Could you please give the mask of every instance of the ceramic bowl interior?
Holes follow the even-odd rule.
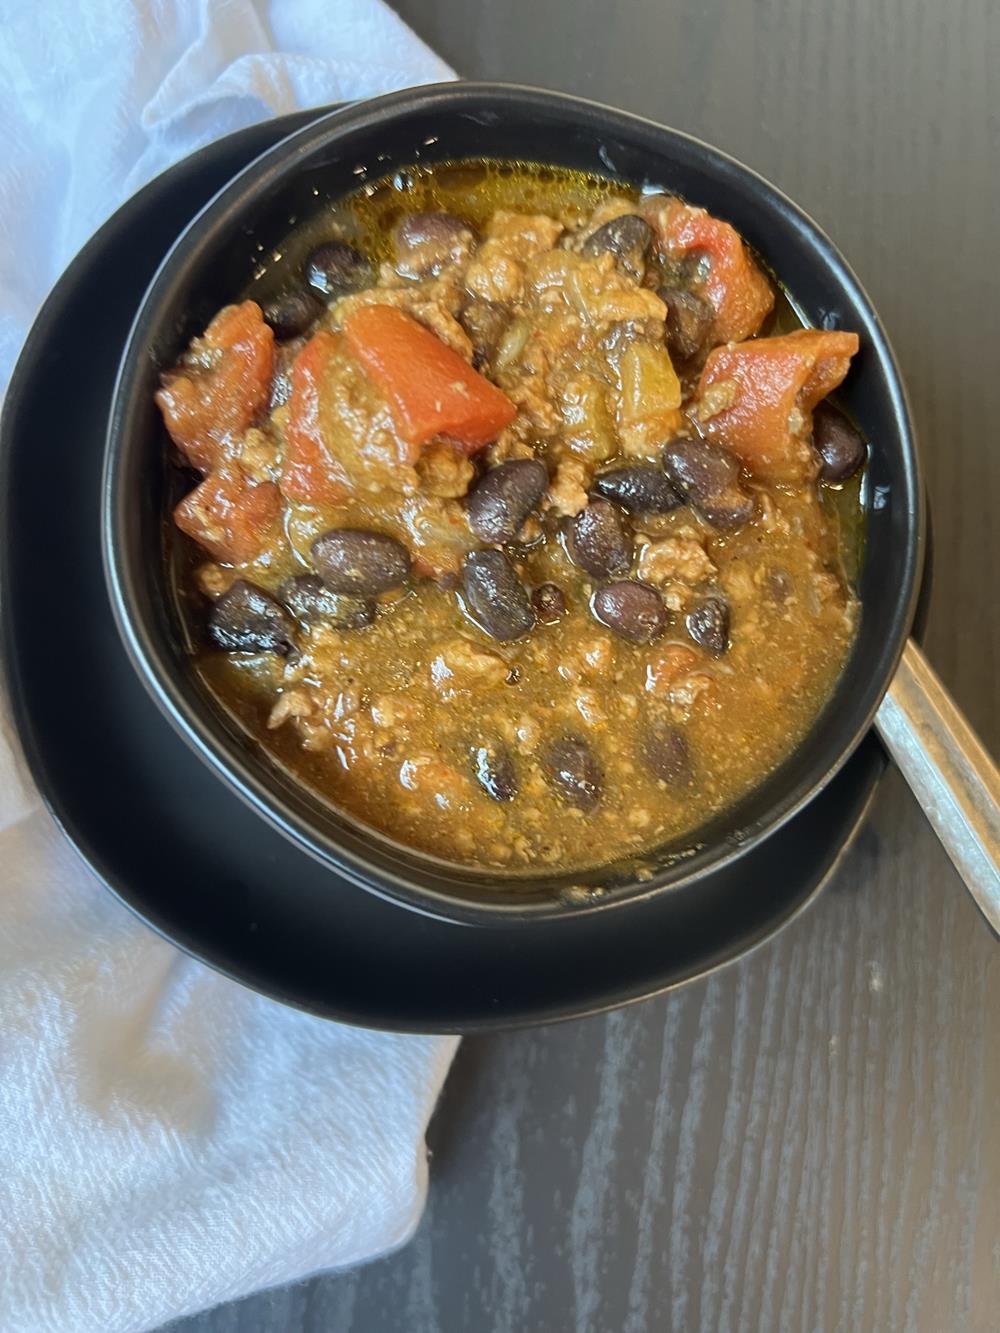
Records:
[[[105,469],[103,524],[106,573],[119,627],[136,667],[170,721],[227,783],[285,834],[364,888],[447,920],[470,923],[611,910],[652,894],[685,891],[781,826],[831,779],[868,729],[911,626],[923,553],[923,502],[910,418],[892,353],[874,309],[847,264],[819,228],[775,188],[735,161],[694,139],[635,117],[563,95],[500,85],[457,84],[407,91],[333,113],[280,143],[237,176],[196,218],[171,250],[149,289],[129,337],[118,380]],[[408,164],[472,157],[538,161],[595,172],[637,186],[673,191],[730,221],[767,262],[809,323],[858,331],[863,346],[840,395],[872,445],[866,489],[866,554],[859,587],[863,610],[858,638],[833,694],[807,737],[772,775],[741,802],[700,830],[692,846],[647,859],[641,876],[632,860],[582,874],[508,878],[447,863],[400,846],[319,799],[280,766],[213,701],[190,668],[189,645],[171,582],[164,518],[171,482],[164,429],[152,400],[160,374],[221,306],[247,291],[260,257],[281,244],[291,229],[343,194]]]

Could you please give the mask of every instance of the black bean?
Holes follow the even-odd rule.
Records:
[[[396,269],[403,277],[422,278],[438,275],[448,264],[460,261],[470,252],[476,241],[476,235],[471,226],[452,214],[442,211],[413,213],[403,218],[395,228]]]
[[[501,306],[487,301],[474,299],[467,304],[459,315],[459,321],[472,342],[473,348],[473,364],[476,369],[482,369],[494,356],[509,322],[509,315]]]
[[[371,285],[375,277],[374,270],[369,260],[353,247],[341,241],[331,241],[323,244],[314,249],[307,258],[304,271],[308,285],[325,298],[338,297],[349,292],[361,290]]]
[[[662,469],[652,463],[639,463],[606,471],[594,478],[593,488],[600,496],[613,501],[632,514],[655,513],[667,513],[684,504],[683,498],[670,483]]]
[[[279,597],[301,624],[308,626],[327,623],[341,629],[363,628],[373,623],[376,615],[376,604],[370,600],[338,594],[330,590],[318,575],[303,574],[288,578],[279,589]]]
[[[549,582],[539,586],[532,592],[531,597],[532,604],[540,621],[545,624],[553,624],[557,622],[566,614],[567,606],[564,594],[556,584]]]
[[[821,402],[813,411],[813,444],[821,458],[820,480],[832,483],[842,482],[854,475],[864,463],[866,455],[866,446],[860,434],[840,411],[827,402]]]
[[[473,759],[475,775],[481,787],[495,802],[511,802],[519,793],[519,783],[514,759],[507,747],[499,742],[474,748]]]
[[[706,502],[695,506],[700,514],[711,526],[723,531],[729,531],[745,526],[758,513],[758,503],[755,496],[737,485]]]
[[[584,811],[589,811],[595,808],[601,797],[603,776],[600,765],[587,743],[578,737],[568,736],[551,743],[543,750],[542,765],[547,778],[559,794],[570,804]]]
[[[653,229],[643,218],[635,214],[626,214],[610,220],[599,227],[585,239],[581,252],[586,256],[595,256],[605,253],[613,254],[619,268],[637,281],[642,281],[645,273],[645,263],[653,238]]]
[[[411,569],[409,552],[400,542],[385,534],[366,530],[345,528],[329,530],[313,542],[312,551],[317,570],[326,586],[335,593],[369,597],[403,585]]]
[[[535,616],[529,595],[519,579],[513,565],[504,553],[497,550],[485,550],[467,554],[463,566],[463,594],[467,613],[490,636],[500,641],[510,641],[521,637],[532,629],[535,623]]]
[[[543,463],[536,459],[518,459],[507,461],[486,472],[468,496],[466,502],[469,526],[483,541],[500,543],[515,541],[525,520],[541,499],[548,484],[548,473]]]
[[[646,732],[640,744],[641,753],[647,765],[657,777],[672,786],[683,786],[691,783],[693,775],[689,750],[685,736],[680,730],[670,724],[654,724]]]
[[[304,334],[322,311],[322,307],[312,294],[305,291],[293,291],[266,304],[263,309],[263,317],[279,341],[286,341]]]
[[[662,635],[669,623],[669,615],[662,597],[655,589],[644,583],[628,580],[605,585],[594,593],[591,604],[592,611],[596,619],[622,637],[634,643],[648,644]]]
[[[518,532],[513,542],[505,543],[512,558],[516,560],[523,558],[536,548],[544,545],[546,541],[546,534],[545,529],[540,519],[530,514]]]
[[[666,445],[662,454],[662,463],[668,479],[687,499],[696,504],[711,500],[739,481],[739,463],[729,450],[715,443],[695,436],[679,436]]]
[[[702,438],[681,436],[674,439],[663,450],[662,461],[667,477],[674,486],[712,526],[727,530],[742,526],[754,516],[757,506],[755,497],[745,489],[740,481],[740,469],[736,458],[722,446]]]
[[[706,301],[689,290],[680,286],[660,287],[657,292],[667,305],[667,313],[665,325],[665,343],[672,357],[679,362],[688,361],[704,348],[710,334],[715,314],[713,307]]]
[[[218,647],[230,652],[252,652],[269,651],[285,657],[294,646],[294,622],[284,607],[261,587],[240,578],[215,602],[208,623],[208,635]]]
[[[567,551],[574,563],[595,577],[605,579],[628,573],[632,558],[632,544],[623,516],[616,506],[605,500],[597,500],[592,502],[568,524],[566,532]]]
[[[685,622],[690,638],[715,656],[720,656],[726,652],[729,646],[730,610],[728,602],[720,596],[712,595],[698,602],[686,615]]]

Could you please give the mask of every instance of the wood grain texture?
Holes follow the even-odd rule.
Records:
[[[173,1333],[609,1333],[875,1330],[884,1333],[997,1333],[1000,1322],[1000,955],[897,775],[888,778],[863,836],[816,907],[761,951],[703,984],[599,1019],[464,1042],[432,1128],[432,1190],[416,1240],[402,1252],[359,1271],[260,1296],[171,1326]],[[1000,531],[995,520],[1000,492],[1000,264],[1000,10],[993,0],[845,0],[703,0],[698,5],[639,0],[613,8],[604,0],[397,0],[397,8],[462,74],[560,86],[640,112],[711,140],[767,175],[820,220],[852,261],[884,317],[912,396],[934,508],[937,568],[927,653],[994,754],[1000,750]]]

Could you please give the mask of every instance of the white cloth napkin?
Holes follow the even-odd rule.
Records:
[[[340,1027],[281,1007],[230,982],[180,954],[141,925],[93,879],[41,808],[0,709],[0,1329],[6,1333],[131,1333],[264,1287],[371,1257],[406,1240],[418,1221],[426,1191],[425,1127],[456,1046],[453,1038],[392,1036]],[[12,1],[0,29],[0,392],[40,300],[76,249],[127,194],[173,161],[219,135],[273,114],[452,76],[380,0],[45,0],[45,4]]]

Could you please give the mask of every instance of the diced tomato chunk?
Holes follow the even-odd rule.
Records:
[[[280,488],[292,499],[315,505],[343,505],[349,494],[346,472],[325,443],[320,419],[320,393],[327,368],[342,346],[341,337],[322,330],[313,336],[296,358],[291,370],[291,387],[285,431],[285,456]]]
[[[206,478],[177,505],[173,514],[176,525],[211,553],[214,558],[225,563],[238,564],[254,560],[262,551],[281,508],[281,499],[277,486],[269,481],[253,484],[235,465],[216,471]]]
[[[652,196],[645,207],[648,219],[657,231],[663,249],[674,259],[702,252],[708,259],[708,272],[699,291],[716,310],[712,342],[719,343],[743,340],[755,334],[774,306],[774,293],[768,280],[754,261],[736,230],[727,223],[702,209],[687,205],[677,198]]]
[[[719,347],[710,353],[700,379],[697,397],[705,433],[730,448],[754,474],[773,481],[798,484],[816,472],[816,461],[810,446],[811,412],[817,403],[843,381],[860,343],[855,333],[817,330],[799,330],[786,335]],[[717,411],[713,399],[723,405]]]
[[[493,440],[516,416],[516,407],[502,391],[475,370],[427,328],[396,307],[374,304],[359,306],[344,320],[344,330],[350,349],[388,401],[400,436],[412,447],[410,461],[414,461],[421,447],[440,434],[461,444],[469,455]]]
[[[219,463],[225,444],[239,437],[267,405],[273,368],[274,342],[272,330],[265,324],[260,307],[253,300],[223,308],[210,323],[203,337],[192,345],[192,364],[166,376],[155,398],[174,443],[197,469],[207,473]]]

